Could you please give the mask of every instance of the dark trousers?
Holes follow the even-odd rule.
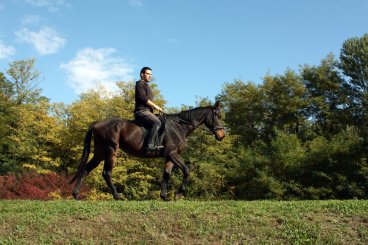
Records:
[[[161,126],[161,121],[151,112],[147,110],[143,111],[139,111],[135,112],[135,116],[136,120],[143,124],[148,130],[147,139],[147,146],[148,148],[152,148],[154,147],[154,143],[157,136],[157,134]]]

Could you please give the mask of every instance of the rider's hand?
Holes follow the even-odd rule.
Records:
[[[162,108],[156,105],[155,109],[160,112],[163,112]]]

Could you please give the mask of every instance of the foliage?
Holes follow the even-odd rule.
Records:
[[[359,128],[364,139],[364,150],[368,153],[368,34],[364,34],[361,38],[357,37],[349,39],[344,42],[341,50],[339,67],[348,78],[345,84],[348,97],[346,114],[352,119],[352,123]]]
[[[64,177],[58,175],[54,173],[42,174],[38,174],[34,172],[29,172],[20,176],[12,175],[0,176],[0,199],[24,199],[43,200],[47,200],[64,198],[70,198],[71,188],[69,184],[68,185],[69,178]],[[86,188],[83,189],[86,191]]]
[[[8,138],[12,133],[11,127],[16,120],[16,109],[11,97],[13,92],[12,83],[7,79],[3,73],[0,73],[0,126],[1,124],[0,131],[0,175],[6,173],[12,169],[11,166],[14,162],[11,157],[9,153],[9,149],[10,141]]]
[[[366,57],[367,53],[366,46],[367,34],[362,37],[350,39],[345,42],[340,56],[341,61],[336,60],[331,54],[322,60],[319,66],[303,65],[300,76],[289,70],[283,75],[265,76],[263,84],[256,85],[251,82],[244,83],[239,80],[226,84],[220,96],[226,105],[225,116],[230,132],[239,139],[238,144],[230,154],[235,154],[237,165],[230,181],[234,186],[237,198],[254,199],[266,198],[289,199],[367,198],[368,171],[367,164],[367,104],[363,101],[366,96],[366,72],[367,66]]]
[[[58,122],[57,118],[48,116],[52,107],[47,98],[40,96],[40,90],[36,86],[39,78],[40,72],[35,69],[35,59],[29,59],[27,60],[15,61],[8,66],[10,66],[7,72],[9,79],[3,73],[1,76],[1,105],[4,109],[0,120],[5,123],[1,130],[1,161],[0,174],[5,174],[9,172],[18,172],[23,170],[36,169],[40,171],[45,170],[57,170],[62,160],[54,154],[57,150],[57,146],[60,142],[58,138],[61,125]]]
[[[334,198],[344,199],[351,198],[366,198],[367,171],[368,165],[364,158],[360,149],[362,145],[362,139],[358,134],[356,129],[352,128],[348,128],[334,137],[330,140],[320,136],[316,138],[308,144],[308,152],[305,164],[305,174],[303,177],[303,184],[307,186],[305,198],[321,199]],[[323,192],[318,191],[323,189]]]

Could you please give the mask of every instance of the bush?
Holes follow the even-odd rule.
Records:
[[[21,199],[44,200],[48,200],[66,198],[70,198],[71,196],[73,186],[68,183],[70,178],[61,176],[54,173],[42,174],[38,174],[33,172],[29,172],[24,174],[20,176],[10,175],[4,176],[0,176],[0,199]],[[86,190],[82,191],[86,193]]]

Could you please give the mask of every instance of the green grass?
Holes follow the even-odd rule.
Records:
[[[96,202],[88,201],[0,201],[0,244],[368,244],[368,201],[357,200],[341,201],[188,201],[167,202],[151,201],[100,201]]]

